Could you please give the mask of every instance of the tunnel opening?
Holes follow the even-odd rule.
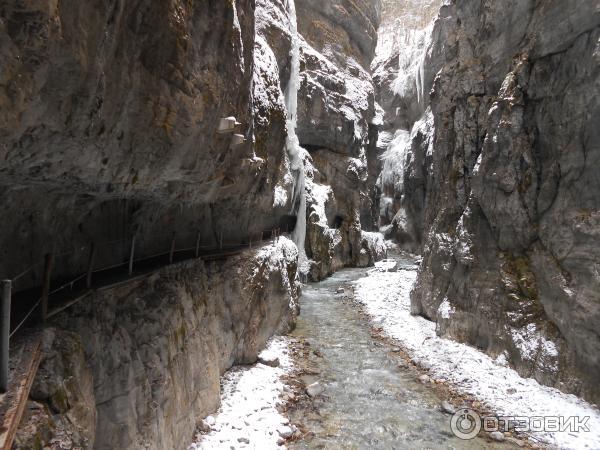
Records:
[[[296,226],[297,220],[297,216],[295,215],[286,215],[282,217],[281,217],[279,221],[278,226],[282,232],[290,232],[294,230]]]
[[[331,228],[338,229],[339,229],[342,227],[344,220],[344,218],[339,215],[336,215],[333,220],[333,223],[331,224]]]

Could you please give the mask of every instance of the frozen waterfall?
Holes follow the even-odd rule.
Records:
[[[290,30],[292,38],[291,57],[291,76],[285,94],[287,114],[287,124],[288,132],[286,144],[286,150],[290,161],[291,169],[295,179],[292,201],[293,209],[299,203],[298,210],[296,211],[297,221],[292,237],[299,250],[299,269],[303,274],[308,271],[308,261],[305,251],[306,225],[306,209],[305,174],[303,150],[300,146],[298,137],[296,133],[297,123],[297,105],[300,70],[300,44],[298,34],[295,0],[287,0],[287,5],[290,21]]]

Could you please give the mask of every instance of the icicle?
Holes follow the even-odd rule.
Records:
[[[291,73],[285,96],[287,111],[287,122],[288,134],[286,144],[286,148],[291,165],[291,169],[295,176],[292,206],[294,208],[299,199],[299,206],[296,212],[297,222],[292,237],[298,248],[299,254],[299,271],[307,273],[307,257],[305,251],[306,223],[306,206],[305,179],[304,162],[302,156],[302,152],[296,132],[297,124],[297,105],[300,71],[300,45],[297,28],[297,22],[295,0],[287,0],[287,6],[290,19],[292,40],[291,53]]]
[[[419,66],[418,68],[419,72],[417,76],[420,80],[419,85],[420,83],[420,90],[421,88],[420,96],[421,102],[422,100],[425,105],[425,76],[424,72],[425,68],[426,50],[425,48],[425,51],[422,56],[420,62]]]

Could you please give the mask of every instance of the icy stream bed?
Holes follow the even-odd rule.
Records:
[[[571,416],[588,417],[589,432],[572,433],[540,432],[530,434],[533,440],[550,448],[600,449],[600,413],[592,406],[572,396],[521,377],[513,370],[472,347],[439,337],[435,334],[435,324],[410,314],[409,292],[416,277],[416,261],[409,257],[398,257],[373,269],[345,269],[322,282],[305,285],[301,300],[301,312],[296,329],[291,337],[274,338],[265,353],[280,360],[277,367],[260,364],[231,370],[222,379],[222,405],[216,416],[208,418],[211,430],[189,449],[281,449],[287,447],[293,449],[504,449],[517,448],[518,440],[496,442],[480,437],[463,441],[453,434],[450,427],[451,415],[442,411],[440,391],[432,388],[434,380],[446,384],[461,394],[481,402],[498,414],[514,416]],[[301,377],[306,384],[319,382],[319,392],[301,406],[289,410],[291,422],[305,432],[301,440],[285,443],[282,437],[292,435],[296,427],[279,411],[286,388],[281,377],[293,375],[299,368],[293,363],[291,345],[303,342],[309,350],[306,361],[315,372]],[[427,369],[427,382],[423,382],[416,370],[402,361],[399,348],[420,366]],[[392,339],[379,340],[373,333],[373,326]]]
[[[440,410],[441,401],[430,387],[419,382],[415,372],[400,366],[396,348],[373,338],[370,325],[354,303],[337,290],[342,286],[364,277],[366,269],[348,269],[339,272],[323,282],[308,285],[304,288],[301,303],[302,311],[293,337],[308,342],[312,350],[311,361],[318,373],[305,382],[318,381],[325,390],[314,399],[311,407],[292,412],[292,423],[301,424],[307,433],[305,439],[289,444],[292,449],[446,449],[450,448],[473,449],[512,448],[508,443],[500,444],[480,439],[464,441],[453,436],[450,429],[450,416]]]

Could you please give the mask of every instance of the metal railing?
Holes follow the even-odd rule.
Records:
[[[44,324],[54,313],[49,312],[49,303],[52,297],[63,296],[63,300],[68,300],[70,295],[76,295],[76,300],[57,310],[60,312],[72,306],[94,289],[94,277],[103,274],[108,278],[105,286],[126,281],[133,277],[136,265],[146,264],[146,271],[152,271],[165,266],[173,264],[179,255],[178,262],[190,259],[213,257],[230,253],[234,250],[240,251],[257,243],[276,238],[281,235],[280,229],[273,228],[248,237],[237,243],[225,243],[223,233],[218,234],[216,245],[201,245],[201,233],[193,236],[193,245],[178,247],[177,235],[173,234],[151,237],[154,242],[163,239],[169,244],[167,250],[136,257],[140,250],[139,239],[135,234],[129,239],[92,243],[59,254],[47,253],[44,259],[33,264],[12,278],[3,280],[1,284],[0,319],[0,391],[6,392],[9,379],[9,352],[10,340],[26,323],[30,322],[37,310],[39,320]],[[11,331],[11,310],[14,285],[42,268],[42,285],[20,291],[33,300]],[[71,256],[79,252],[87,252],[87,266],[86,270],[70,278],[52,280],[53,269],[59,259]],[[100,250],[109,250],[108,255],[116,253],[114,246],[120,246],[128,249],[126,257],[102,266],[95,265]],[[127,268],[127,272],[123,270],[111,275],[109,272]],[[191,236],[187,236],[186,244],[192,244]],[[160,262],[161,257],[167,259]]]

